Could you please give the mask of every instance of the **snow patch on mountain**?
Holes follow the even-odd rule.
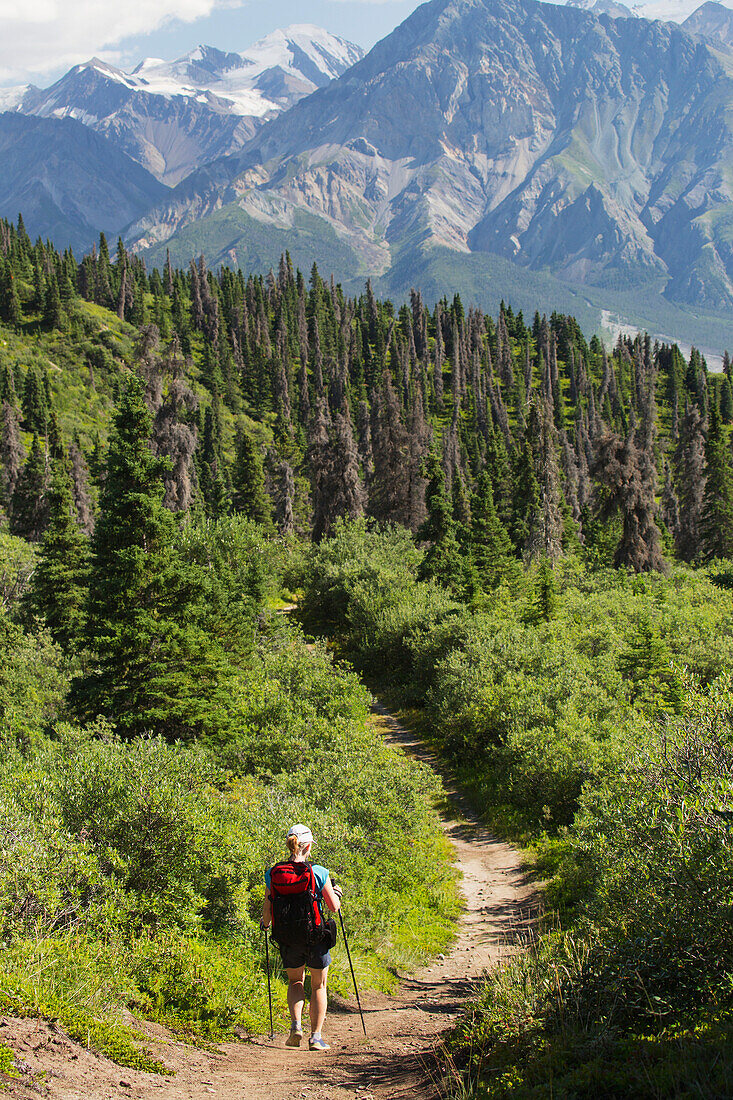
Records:
[[[299,63],[302,59],[299,55],[305,55],[325,79],[330,80],[340,75],[365,55],[361,48],[317,26],[310,24],[293,24],[282,30],[278,30],[259,41],[243,53],[243,57],[264,69],[277,65],[294,73],[303,71]]]
[[[259,118],[279,110],[340,75],[363,57],[363,51],[357,46],[314,25],[298,24],[273,32],[241,53],[227,53],[202,45],[172,63],[150,58],[141,62],[131,75],[142,91],[163,96],[182,95],[197,98],[203,89],[230,104],[232,112]]]
[[[0,88],[0,112],[16,110],[30,91],[34,88],[31,84],[17,86],[5,87]]]
[[[642,0],[630,7],[615,0],[563,0],[567,5],[591,11],[597,16],[605,14],[615,18],[632,16],[647,19],[683,23],[700,8],[699,0]],[[730,9],[733,5],[726,4],[722,6]]]

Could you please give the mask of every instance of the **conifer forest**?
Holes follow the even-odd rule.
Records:
[[[476,1098],[733,1097],[733,448],[733,363],[711,373],[699,350],[624,335],[610,348],[563,314],[523,316],[506,301],[494,318],[451,294],[429,303],[415,287],[406,303],[379,299],[368,282],[354,299],[324,271],[295,271],[287,253],[276,270],[256,275],[204,265],[148,271],[138,257],[104,240],[82,259],[28,236],[21,220],[0,223],[0,814],[0,1014],[58,1019],[68,1034],[124,1066],[166,1072],[131,1029],[130,1013],[203,1043],[267,1030],[267,985],[259,921],[263,868],[279,857],[291,821],[307,821],[329,839],[331,865],[342,867],[357,974],[371,989],[394,989],[395,976],[438,954],[452,938],[459,902],[449,848],[438,826],[439,785],[432,773],[385,745],[368,718],[374,692],[424,737],[484,824],[521,847],[543,888],[543,913],[532,943],[490,974],[440,1046],[450,1095]],[[350,974],[334,962],[333,989],[347,992]],[[11,1073],[13,1055],[0,1034],[0,1072]],[[281,982],[275,1009],[286,1020]]]

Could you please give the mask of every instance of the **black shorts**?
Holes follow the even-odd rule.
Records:
[[[315,946],[308,948],[302,948],[278,945],[283,965],[287,969],[297,969],[304,965],[313,970],[322,970],[329,966],[332,960],[329,950]]]

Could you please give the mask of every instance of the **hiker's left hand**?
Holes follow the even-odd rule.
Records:
[[[343,890],[341,886],[333,884],[333,890],[336,896],[341,899],[343,895]]]

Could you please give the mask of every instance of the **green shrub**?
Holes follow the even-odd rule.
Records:
[[[3,938],[31,933],[44,934],[69,926],[86,914],[103,894],[109,899],[116,891],[105,877],[90,844],[72,835],[58,818],[50,815],[38,820],[18,805],[11,795],[4,792],[0,796],[0,811],[4,825],[0,833],[0,934]]]
[[[733,1084],[733,937],[729,934],[733,873],[729,810],[733,805],[733,693],[727,677],[703,693],[689,692],[684,716],[645,730],[639,748],[602,781],[586,788],[575,824],[568,834],[559,879],[582,881],[584,899],[571,932],[544,935],[535,947],[492,976],[450,1040],[448,1052],[472,1096],[538,1098],[552,1095],[588,1098],[599,1095],[715,1098],[728,1095]]]
[[[104,872],[119,883],[125,893],[128,919],[151,926],[173,922],[181,928],[198,925],[211,883],[226,874],[220,846],[230,807],[214,785],[219,772],[201,750],[169,745],[157,738],[127,742],[109,738],[81,743],[73,753],[64,745],[66,767],[55,778],[55,791],[65,827],[75,835],[85,835],[98,857]],[[229,903],[219,904],[227,916],[234,912],[234,903],[230,887]]]
[[[155,937],[141,939],[132,946],[130,969],[137,990],[128,1003],[135,1012],[175,1029],[208,1039],[218,1039],[232,1034],[235,1027],[255,1034],[263,1030],[268,1015],[266,986],[263,981],[260,953],[247,945],[222,938],[210,939],[180,935],[169,931]],[[276,993],[277,1001],[282,1012],[284,998]]]
[[[573,854],[591,886],[583,923],[594,946],[572,989],[581,1011],[634,1023],[681,1025],[696,1008],[733,1009],[733,938],[730,933],[731,903],[733,896],[733,851],[730,834],[733,810],[733,694],[729,676],[702,694],[689,696],[686,715],[665,725],[661,733],[650,730],[644,748],[600,788],[587,791],[573,836]]]
[[[0,610],[6,613],[16,610],[27,588],[35,564],[35,552],[33,547],[24,540],[10,535],[4,530],[0,530]]]
[[[14,1051],[4,1044],[0,1044],[0,1074],[8,1077],[17,1078],[21,1076],[16,1066],[16,1060]]]
[[[0,610],[0,738],[6,743],[27,742],[39,733],[57,716],[68,687],[68,677],[63,668],[61,651],[53,642],[47,631],[40,629],[33,633],[24,630]]]
[[[132,996],[133,986],[128,972],[125,949],[72,933],[53,937],[15,940],[0,950],[0,1012],[15,1016],[41,1016],[50,1020],[58,1020],[71,1037],[122,1065],[149,1072],[168,1073],[165,1067],[141,1045],[142,1036],[120,1021],[120,1006]]]
[[[285,832],[294,819],[309,821],[319,844],[315,856],[333,868],[346,887],[346,915],[359,979],[384,988],[393,983],[393,968],[415,964],[447,943],[457,907],[448,848],[431,805],[439,794],[434,776],[385,744],[369,719],[369,695],[353,673],[335,662],[324,646],[310,647],[288,623],[277,617],[261,625],[256,649],[240,659],[227,705],[233,721],[197,744],[172,743],[152,736],[123,740],[101,719],[83,729],[57,723],[50,736],[8,748],[0,765],[0,811],[11,826],[0,839],[0,894],[6,947],[0,954],[0,987],[4,992],[3,1011],[57,1016],[76,1037],[127,1065],[155,1066],[118,1025],[124,1008],[191,1035],[215,1040],[239,1029],[261,1032],[267,1019],[263,939],[257,924],[263,896],[265,867],[284,855]],[[333,988],[347,992],[349,978],[341,944],[334,951]],[[275,976],[275,1002],[281,1019],[286,1019],[283,987]],[[415,870],[415,845],[424,856]]]
[[[593,777],[615,767],[626,742],[622,731],[631,709],[613,693],[621,678],[608,666],[605,676],[596,663],[573,648],[562,622],[544,623],[535,628],[516,620],[516,612],[497,616],[476,615],[460,646],[437,664],[428,698],[435,714],[443,747],[461,775],[467,780],[479,805],[512,807],[527,827],[555,829],[572,821],[583,786]]]
[[[335,636],[361,669],[379,675],[381,681],[399,682],[415,698],[424,692],[433,659],[448,648],[459,626],[460,604],[436,582],[418,582],[416,578],[423,555],[415,546],[410,533],[402,527],[370,528],[363,519],[349,523],[338,521],[333,537],[313,547],[303,564],[300,580],[304,592],[301,609],[305,624]]]
[[[565,938],[514,959],[489,976],[480,998],[470,1008],[443,1048],[442,1058],[451,1094],[469,1100],[551,1100],[555,1098],[586,1100],[607,1097],[618,1100],[654,1097],[663,1100],[718,1100],[731,1094],[733,1087],[733,1027],[728,1016],[692,1013],[687,1025],[623,1032],[604,1021],[578,1021],[559,988],[558,978],[573,976],[575,946]]]
[[[404,592],[413,582],[423,555],[416,547],[409,531],[397,526],[384,528],[370,527],[364,519],[350,522],[338,520],[331,537],[312,547],[302,563],[302,574],[297,578],[303,586],[302,612],[306,622],[325,625],[341,633],[346,622],[352,590],[361,579],[371,580],[374,588],[381,587],[389,594]]]

